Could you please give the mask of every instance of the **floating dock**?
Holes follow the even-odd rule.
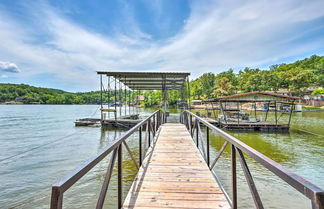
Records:
[[[128,209],[133,208],[139,209],[150,208],[215,208],[229,209],[230,207],[224,194],[219,187],[207,165],[186,128],[183,124],[175,123],[167,123],[162,125],[155,145],[145,159],[133,183],[125,200],[122,208]]]
[[[244,130],[263,131],[288,131],[290,127],[289,124],[275,123],[266,121],[256,122],[226,122],[223,120],[217,120],[210,118],[204,118],[205,120],[214,125],[217,127],[224,128],[231,130]]]
[[[142,120],[140,119],[139,118],[139,114],[135,114],[131,115],[127,115],[120,117],[116,119],[106,119],[101,121],[101,119],[97,118],[87,118],[79,119],[74,122],[75,124],[75,126],[104,126],[121,127],[125,127],[129,128],[134,126]]]

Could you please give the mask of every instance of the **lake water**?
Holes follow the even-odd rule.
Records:
[[[0,208],[49,208],[51,184],[68,173],[95,154],[121,134],[125,133],[126,129],[103,129],[99,127],[75,127],[73,121],[78,118],[99,116],[98,106],[94,105],[0,105]],[[320,187],[324,189],[324,112],[305,112],[294,114],[290,133],[241,132],[231,131],[230,133],[252,147],[276,161]],[[264,202],[265,208],[285,208],[290,209],[303,208],[310,208],[310,201],[301,195],[288,185],[251,159],[247,159],[248,163],[261,197]],[[96,166],[75,185],[64,194],[64,208],[94,208],[98,197],[109,159],[109,157]],[[136,169],[128,154],[124,150],[123,155],[123,189],[125,197],[136,173]],[[253,203],[252,198],[247,187],[241,170],[239,168],[238,179],[239,190],[238,195],[240,208],[251,208]],[[224,154],[215,170],[224,183],[225,188],[230,188],[230,166],[229,161],[230,153],[228,148]],[[114,172],[105,203],[105,208],[115,208],[116,204],[117,173]],[[211,138],[211,155],[215,156],[225,140],[212,133]],[[127,141],[137,158],[138,143],[136,133]],[[153,110],[140,110],[145,115],[149,115]]]

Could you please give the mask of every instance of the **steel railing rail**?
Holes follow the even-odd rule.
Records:
[[[180,120],[187,128],[196,142],[197,147],[199,148],[198,142],[199,134],[203,137],[200,130],[200,124],[203,124],[206,128],[207,145],[206,146],[208,156],[206,161],[211,171],[228,144],[231,146],[232,174],[232,197],[229,201],[233,209],[237,209],[237,198],[236,165],[236,161],[237,155],[245,177],[252,195],[256,208],[262,209],[263,207],[262,201],[259,195],[243,153],[244,153],[262,165],[298,191],[311,200],[312,206],[313,209],[324,209],[324,191],[320,188],[296,174],[264,155],[247,145],[238,139],[232,136],[211,124],[202,118],[194,114],[187,110],[186,110],[181,113]],[[212,164],[210,166],[209,145],[209,129],[215,132],[223,138],[225,142]],[[227,197],[229,196],[226,191],[223,190]]]
[[[118,208],[122,208],[122,145],[124,144],[132,159],[137,168],[141,166],[142,160],[142,156],[145,155],[145,146],[143,151],[142,148],[142,132],[146,127],[146,138],[145,143],[148,138],[148,144],[150,147],[151,141],[151,135],[153,135],[153,139],[157,133],[160,126],[165,121],[165,117],[161,110],[158,110],[145,119],[140,122],[124,134],[101,150],[97,155],[91,158],[69,174],[52,185],[52,191],[51,198],[50,209],[61,209],[63,206],[63,193],[67,190],[73,185],[109,154],[112,153],[112,156],[110,160],[100,194],[98,200],[96,208],[101,209],[103,205],[108,187],[113,168],[117,158],[118,164],[117,163],[118,170]],[[139,166],[130,149],[126,143],[126,139],[138,131],[139,133]]]

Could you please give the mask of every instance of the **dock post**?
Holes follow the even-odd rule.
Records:
[[[122,84],[120,80],[121,76],[117,77],[119,78],[118,83],[119,81],[119,88],[118,92],[119,96],[118,94],[119,98],[119,106],[118,104],[119,108],[119,116],[121,119],[122,115],[122,88],[121,84]]]
[[[189,124],[190,127],[190,131],[191,137],[193,133],[192,132],[192,116],[190,113],[189,118],[190,120],[189,121],[190,126]]]
[[[63,195],[60,191],[59,188],[55,187],[52,187],[51,201],[50,205],[50,209],[62,209],[63,203]]]
[[[289,116],[288,125],[290,128],[291,118],[293,111],[294,106],[294,102],[293,102],[290,107],[290,112]]]
[[[157,130],[156,123],[157,119],[157,115],[155,114],[153,118],[153,129],[154,131],[153,136],[155,136]]]
[[[127,114],[127,107],[126,106],[127,102],[126,97],[127,99],[126,85],[126,75],[125,78],[125,83],[123,84],[124,86],[124,101],[125,109],[124,107],[125,111],[124,110],[125,113],[125,117]]]
[[[117,92],[116,88],[117,86],[117,79],[118,78],[114,77],[114,85],[115,83],[114,88],[114,101],[115,105],[114,103],[115,111],[115,122],[117,119]]]
[[[148,135],[148,147],[150,147],[150,146],[151,142],[150,144],[151,140],[151,129],[150,131],[151,123],[151,119],[149,119],[146,125],[147,125]]]
[[[275,100],[275,116],[276,128],[278,123],[277,114],[277,104]]]
[[[107,80],[107,98],[108,96],[107,103],[107,109],[109,109],[110,101],[110,76],[106,76],[108,77]],[[110,112],[106,113],[108,114],[108,119],[110,119]]]
[[[122,191],[122,144],[119,145],[118,154],[118,207],[119,209],[122,208],[122,202],[123,198]]]
[[[198,125],[199,127],[199,122],[196,118],[196,142],[198,149],[199,147],[199,130]]]
[[[103,115],[102,111],[103,107],[103,102],[102,87],[102,75],[100,75],[100,101],[101,111],[100,109],[101,117],[101,125],[103,122]]]
[[[234,145],[231,145],[232,165],[232,209],[237,209],[237,186],[236,169],[236,150]]]
[[[210,152],[209,147],[210,149],[209,144],[209,127],[206,127],[206,140],[207,146],[206,144],[207,152],[207,164],[209,168],[210,162]]]
[[[142,127],[140,127],[139,130],[139,166],[143,165],[142,164]]]

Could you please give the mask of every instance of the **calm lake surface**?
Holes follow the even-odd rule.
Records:
[[[0,208],[49,208],[51,184],[66,175],[111,142],[120,135],[125,133],[126,129],[103,129],[99,127],[75,127],[73,122],[78,118],[89,117],[99,117],[98,105],[0,105]],[[293,114],[292,127],[289,133],[244,132],[230,131],[230,133],[255,149],[276,161],[320,187],[324,189],[324,112],[305,112]],[[253,160],[247,159],[248,164],[264,204],[265,208],[273,208],[299,209],[310,208],[310,201]],[[64,194],[64,208],[94,208],[100,191],[109,160],[109,156],[96,166],[75,185]],[[238,192],[240,208],[253,208],[253,202],[238,162]],[[215,168],[225,187],[230,190],[230,153],[228,148]],[[123,155],[123,163],[124,197],[128,190],[136,173],[136,169],[129,155],[124,150]],[[116,208],[117,172],[114,172],[105,203],[106,208]],[[213,158],[224,142],[219,136],[211,134],[211,158]],[[138,155],[137,132],[127,141],[132,150]],[[138,109],[147,116],[155,110],[145,109]],[[171,115],[176,119],[176,115]]]

